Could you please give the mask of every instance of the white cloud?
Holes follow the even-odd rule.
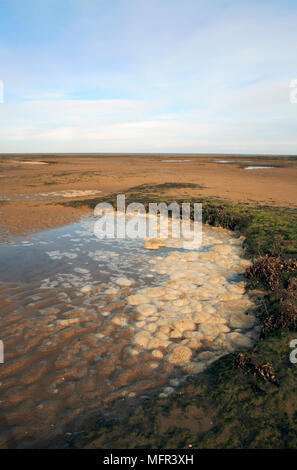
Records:
[[[236,120],[232,117],[218,117],[213,114],[215,108],[163,115],[156,112],[151,104],[133,101],[69,102],[36,102],[16,104],[5,104],[0,107],[0,140],[1,151],[40,152],[50,151],[57,152],[74,152],[83,151],[110,152],[133,151],[148,152],[152,151],[175,152],[251,152],[274,153],[294,153],[296,146],[295,134],[291,133],[291,126],[296,123],[297,106],[290,105],[293,119],[291,123],[286,115],[272,115],[263,120],[257,111],[258,89],[250,93],[255,96],[253,109],[248,98],[249,109]],[[222,108],[227,106],[228,100],[224,97]],[[242,101],[237,105],[241,109]]]
[[[297,9],[285,2],[250,1],[206,2],[195,0],[171,0],[143,2],[132,0],[113,2],[80,1],[72,0],[70,14],[52,30],[51,41],[41,31],[43,25],[51,31],[47,16],[55,14],[50,4],[40,11],[36,9],[34,17],[40,19],[33,29],[39,31],[41,41],[32,41],[30,23],[23,41],[3,40],[0,32],[0,53],[5,89],[5,103],[0,105],[0,151],[140,151],[247,152],[297,153],[295,137],[297,124],[297,105],[290,104],[290,81],[297,76],[296,28]]]

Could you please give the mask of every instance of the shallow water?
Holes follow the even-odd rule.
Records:
[[[30,195],[20,194],[14,197],[5,195],[0,195],[0,201],[14,201],[35,200],[42,200],[67,198],[80,197],[84,196],[85,197],[101,193],[101,191],[95,190],[85,190],[67,189],[69,190],[52,191],[33,194]]]
[[[273,166],[250,166],[246,167],[243,169],[248,170],[264,169],[267,169],[276,168]]]
[[[189,374],[198,373],[219,357],[236,349],[248,349],[258,337],[258,329],[253,312],[246,316],[245,311],[253,308],[253,304],[244,291],[243,273],[248,263],[241,258],[241,241],[225,230],[205,227],[202,247],[198,250],[184,250],[178,243],[170,241],[161,243],[158,250],[149,241],[135,240],[97,239],[93,233],[94,219],[84,219],[80,223],[0,244],[0,271],[1,339],[4,343],[5,363],[0,365],[0,446],[33,446],[66,432],[85,415],[120,399],[140,401],[143,393],[157,392],[161,397],[170,395],[178,384]]]

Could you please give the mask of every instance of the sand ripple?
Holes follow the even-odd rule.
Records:
[[[0,290],[1,314],[1,335],[5,343],[5,364],[0,366],[1,414],[6,419],[1,431],[0,446],[4,447],[13,441],[22,446],[34,445],[42,437],[46,439],[65,432],[68,426],[76,420],[77,426],[85,414],[117,399],[139,397],[144,390],[158,389],[161,397],[168,396],[188,374],[197,374],[218,358],[232,351],[251,347],[258,336],[258,327],[253,311],[254,305],[246,293],[242,274],[249,263],[241,258],[241,239],[235,239],[227,230],[205,229],[201,251],[184,251],[170,243],[170,249],[165,245],[157,251],[146,251],[150,259],[139,257],[139,274],[145,268],[151,272],[152,279],[160,279],[159,286],[136,281],[137,277],[129,278],[129,264],[125,265],[125,276],[111,273],[108,280],[95,282],[88,269],[75,265],[71,275],[58,272],[33,285],[2,284]],[[67,252],[54,250],[47,257],[57,263],[76,262],[76,258],[67,256]],[[113,263],[117,256],[102,249],[92,252],[99,267],[104,257]]]

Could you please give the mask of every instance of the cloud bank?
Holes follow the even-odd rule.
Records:
[[[171,152],[274,153],[297,154],[297,104],[290,103],[290,81],[297,77],[297,4],[290,1],[224,1],[203,2],[199,1],[153,0],[149,2],[129,0],[113,1],[44,0],[44,2],[12,0],[0,4],[0,78],[4,84],[4,103],[0,104],[0,152]]]

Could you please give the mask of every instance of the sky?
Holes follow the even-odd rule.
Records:
[[[297,154],[297,0],[203,0],[0,0],[0,99],[3,84],[3,99],[0,103],[0,152],[95,152],[252,153]]]

